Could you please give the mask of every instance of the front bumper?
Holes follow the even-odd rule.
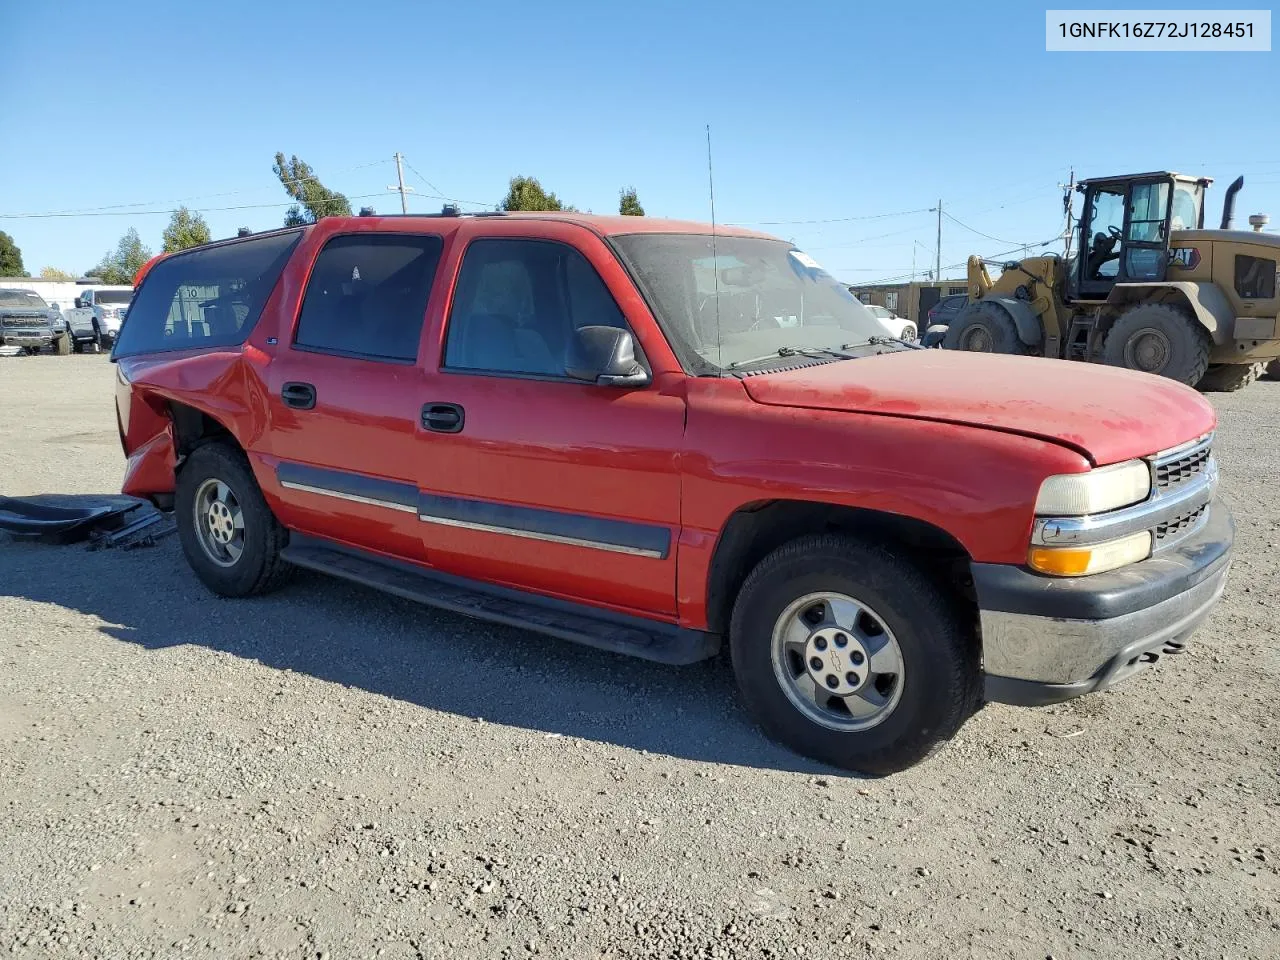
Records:
[[[51,334],[43,332],[13,331],[4,331],[0,336],[0,345],[7,346],[30,347],[36,346],[45,347],[51,344],[53,338]]]
[[[1156,662],[1161,654],[1181,652],[1189,636],[1209,614],[1224,589],[1230,565],[1234,523],[1228,507],[1215,501],[1201,529],[1167,552],[1137,564],[1108,573],[1076,578],[1053,578],[1011,565],[973,564],[973,573],[980,613],[987,700],[1030,706],[1054,703],[1110,687]]]

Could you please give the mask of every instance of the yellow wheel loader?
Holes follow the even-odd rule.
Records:
[[[1212,181],[1165,171],[1080,181],[1085,206],[1073,237],[1078,252],[1065,258],[1047,254],[1007,263],[994,282],[982,258],[969,257],[967,282],[970,301],[947,329],[941,345],[948,349],[1023,354],[1104,363],[1162,375],[1205,390],[1236,390],[1255,380],[1280,355],[1279,236],[1260,232],[1266,217],[1253,218],[1255,231],[1231,230],[1234,200],[1244,181],[1240,177],[1227,189],[1220,229],[1204,229],[1205,190]]]

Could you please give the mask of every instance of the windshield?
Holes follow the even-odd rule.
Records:
[[[113,291],[97,290],[94,295],[95,301],[100,304],[128,304],[133,298],[133,290],[117,291]]]
[[[13,308],[36,309],[46,309],[47,305],[41,296],[31,291],[6,289],[0,291],[0,306]]]
[[[866,307],[813,260],[786,242],[758,238],[716,237],[714,258],[710,234],[637,234],[611,238],[648,295],[664,332],[685,368],[694,373],[717,372],[782,349],[835,349],[885,334]]]

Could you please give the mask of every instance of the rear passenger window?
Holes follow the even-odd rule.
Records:
[[[257,322],[265,303],[302,234],[292,231],[228,243],[169,256],[157,262],[149,272],[130,307],[112,355],[117,357],[172,350],[237,345],[245,340]]]
[[[1236,255],[1235,260],[1235,290],[1244,299],[1270,299],[1276,296],[1277,264],[1275,260],[1265,259],[1241,255]]]
[[[427,304],[443,244],[439,235],[362,234],[336,237],[325,245],[314,265],[298,321],[294,345],[301,349],[373,359],[403,362],[415,362]]]
[[[569,245],[551,241],[516,239],[485,239],[473,241],[466,251],[457,281],[446,341],[445,366],[450,368],[547,377],[564,376],[565,353],[577,328],[591,324],[626,328],[625,319],[601,277],[581,253]]]

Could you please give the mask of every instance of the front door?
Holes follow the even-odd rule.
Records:
[[[355,546],[413,560],[424,560],[417,510],[419,491],[414,471],[423,371],[417,360],[428,297],[441,255],[442,241],[438,235],[363,233],[330,237],[315,261],[292,336],[268,366],[268,402],[272,424],[268,452],[282,502],[280,519],[289,527],[341,540]]]
[[[1077,268],[1079,272],[1078,294],[1083,299],[1105,299],[1119,277],[1121,261],[1121,242],[1124,236],[1126,193],[1124,185],[1107,185],[1090,186],[1085,197],[1085,210],[1082,218],[1080,250]]]
[[[646,386],[628,388],[575,381],[565,375],[565,352],[578,327],[591,324],[632,328],[618,302],[644,309],[602,241],[581,228],[546,223],[546,236],[487,236],[472,240],[463,252],[444,337],[440,369],[423,400],[423,441],[419,454],[423,492],[420,511],[428,561],[443,572],[632,612],[675,617],[675,577],[680,501],[679,456],[686,412],[679,378],[667,374]],[[614,293],[593,260],[614,283]]]
[[[1171,185],[1168,180],[1136,181],[1130,185],[1124,230],[1124,238],[1118,282],[1158,282],[1164,280],[1168,261]]]

